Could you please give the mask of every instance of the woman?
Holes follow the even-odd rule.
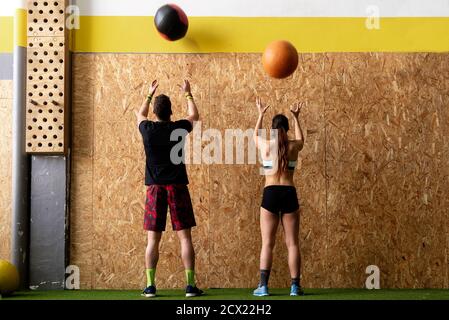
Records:
[[[260,260],[260,281],[258,287],[253,294],[257,296],[269,296],[268,282],[272,265],[274,244],[277,228],[280,220],[284,230],[286,243],[288,250],[288,261],[291,277],[291,296],[303,295],[304,293],[300,285],[300,263],[299,240],[299,206],[293,176],[297,162],[298,154],[302,149],[304,144],[304,136],[299,121],[299,115],[304,103],[297,103],[290,110],[294,117],[295,139],[289,141],[287,133],[289,129],[289,123],[287,117],[281,114],[276,115],[272,120],[272,129],[275,134],[269,141],[259,136],[259,131],[262,127],[263,117],[269,106],[264,106],[258,97],[256,103],[259,113],[254,135],[254,140],[261,154],[265,171],[265,185],[261,207],[260,221],[262,240],[262,244]]]

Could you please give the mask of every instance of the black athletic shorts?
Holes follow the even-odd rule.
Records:
[[[262,202],[261,207],[273,213],[278,214],[291,213],[296,212],[299,208],[299,204],[295,186],[286,186],[274,185],[272,186],[268,186],[264,188]]]

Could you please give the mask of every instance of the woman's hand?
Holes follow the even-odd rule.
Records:
[[[151,85],[151,86],[149,90],[149,96],[153,96],[155,93],[159,85],[157,80],[154,80]]]
[[[291,106],[290,110],[292,114],[293,114],[296,119],[298,119],[302,108],[305,104],[304,102],[298,102]]]
[[[262,102],[261,101],[260,97],[257,97],[256,100],[256,105],[258,109],[259,113],[259,116],[263,116],[270,106],[268,105],[264,106]]]
[[[183,85],[178,85],[184,93],[189,94],[191,93],[191,89],[190,82],[188,80],[184,80],[184,81]]]

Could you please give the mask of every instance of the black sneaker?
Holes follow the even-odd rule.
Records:
[[[147,286],[149,287],[145,288],[142,294],[142,296],[149,298],[157,296],[156,295],[156,287],[154,286]]]
[[[187,285],[186,290],[186,297],[193,297],[203,295],[203,291],[197,288],[196,286],[194,287],[190,285]]]

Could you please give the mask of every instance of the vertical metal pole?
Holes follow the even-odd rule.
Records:
[[[25,136],[26,130],[25,126],[26,108],[26,57],[27,53],[26,44],[26,11],[22,9],[16,9],[14,20],[14,42],[13,65],[13,94],[12,155],[12,223],[11,256],[13,264],[17,267],[20,275],[20,285],[21,289],[27,288],[28,284],[29,235],[29,157],[25,151]]]

